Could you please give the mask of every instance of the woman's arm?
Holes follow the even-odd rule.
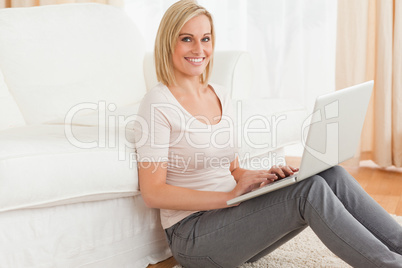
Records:
[[[276,176],[265,172],[261,173],[261,176],[255,176],[246,180],[240,180],[234,189],[230,192],[199,191],[170,185],[166,184],[167,162],[139,162],[138,165],[140,189],[144,200],[148,207],[177,210],[188,210],[193,211],[217,209],[227,207],[226,201],[227,201],[249,191],[257,185],[272,179]]]

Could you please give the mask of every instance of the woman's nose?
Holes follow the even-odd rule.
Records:
[[[194,54],[198,54],[202,53],[203,49],[202,46],[202,42],[200,41],[196,41],[193,46],[192,51]]]

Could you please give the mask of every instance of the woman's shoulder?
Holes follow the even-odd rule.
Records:
[[[168,101],[167,92],[166,93],[167,88],[164,84],[160,83],[159,83],[156,85],[145,94],[142,100],[143,105],[144,104],[161,103],[161,102],[165,103]]]
[[[220,99],[229,100],[231,99],[229,89],[222,85],[213,83],[209,83],[209,84],[213,89]]]

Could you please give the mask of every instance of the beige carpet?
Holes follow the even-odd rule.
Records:
[[[317,267],[329,267],[333,268],[346,267],[351,267],[328,250],[309,227],[307,229],[284,245],[265,257],[256,262],[249,264],[245,264],[240,268],[256,268],[269,267],[275,268],[279,267],[284,268]],[[402,226],[402,216],[395,216],[395,218]],[[179,268],[181,266],[175,266],[175,268]]]

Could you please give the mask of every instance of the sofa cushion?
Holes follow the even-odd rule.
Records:
[[[94,127],[73,126],[69,135],[69,127],[62,125],[38,125],[36,126],[27,126],[0,131],[0,212],[24,208],[41,207],[86,201],[102,200],[139,194],[138,187],[137,168],[135,160],[134,150],[130,144],[130,134],[118,128],[114,130],[116,137],[110,135],[112,130]],[[108,135],[103,135],[105,131]]]
[[[36,124],[64,117],[71,108],[80,103],[104,101],[120,106],[139,101],[146,92],[143,71],[143,62],[145,47],[143,39],[139,31],[131,20],[122,9],[107,5],[90,3],[84,4],[49,5],[37,7],[4,9],[0,10],[0,69],[2,70],[10,91],[20,108],[25,119],[28,124]]]
[[[4,78],[2,73],[0,69],[0,130],[25,125],[25,123],[21,113],[18,107],[10,93],[4,79]]]

